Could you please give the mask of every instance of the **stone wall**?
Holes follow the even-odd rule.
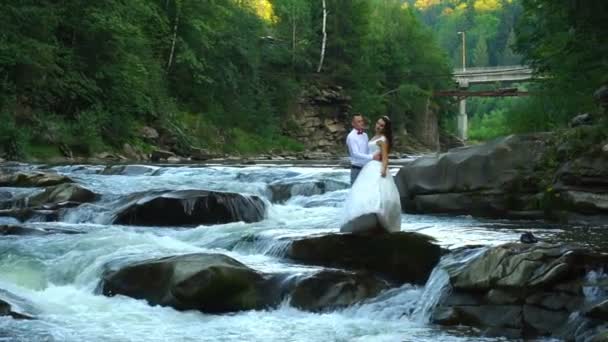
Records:
[[[290,116],[290,123],[286,133],[294,137],[299,141],[303,143],[308,151],[339,152],[346,152],[345,148],[343,151],[337,146],[344,146],[346,136],[350,130],[351,98],[345,94],[342,88],[338,86],[321,89],[314,87],[310,87],[301,96]]]
[[[303,143],[307,151],[327,152],[339,154],[346,154],[345,139],[351,128],[351,116],[353,112],[351,105],[351,98],[339,85],[326,88],[309,87],[301,96],[291,112],[289,122],[286,126],[285,133]],[[415,115],[410,133],[403,128],[394,127],[394,134],[395,142],[394,151],[408,152],[435,151],[438,147],[439,141],[438,114],[429,101],[424,112]],[[370,120],[368,134],[373,134],[372,131],[375,118],[366,117]]]

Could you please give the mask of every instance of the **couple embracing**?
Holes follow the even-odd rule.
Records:
[[[401,210],[400,197],[395,183],[392,176],[388,171],[388,156],[393,144],[392,125],[389,116],[383,116],[376,120],[374,137],[370,140],[365,132],[365,122],[362,115],[358,114],[352,118],[353,130],[348,134],[346,142],[351,160],[351,189],[346,199],[344,209],[344,223],[340,230],[344,232],[395,232],[400,230],[401,216]]]

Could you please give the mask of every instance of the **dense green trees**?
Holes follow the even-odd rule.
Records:
[[[518,65],[521,61],[521,56],[514,53],[511,47],[514,42],[511,34],[515,28],[522,12],[520,0],[449,0],[445,1],[431,0],[408,0],[408,4],[416,11],[425,24],[429,25],[437,34],[438,41],[441,47],[447,51],[452,61],[452,65],[461,67],[462,63],[462,46],[460,38],[457,33],[461,31],[466,32],[466,66],[506,65]]]
[[[472,99],[468,101],[468,110],[471,115],[471,138],[485,139],[504,134],[548,130],[564,127],[574,115],[585,112],[594,112],[597,108],[591,95],[600,85],[608,83],[608,26],[605,21],[608,16],[608,1],[500,0],[410,0],[409,2],[425,22],[433,27],[437,33],[440,45],[450,53],[453,65],[461,66],[461,43],[456,34],[459,30],[467,32],[467,66],[499,65],[527,64],[533,67],[540,79],[530,84],[514,85],[528,90],[534,95],[524,99]],[[489,85],[495,87],[502,85]]]
[[[322,1],[296,0],[118,0],[96,1],[10,0],[0,4],[0,116],[6,124],[1,130],[0,147],[5,153],[51,153],[45,146],[59,146],[62,150],[85,154],[111,148],[121,148],[124,141],[145,147],[136,132],[143,124],[152,124],[178,137],[178,148],[186,150],[192,146],[218,148],[223,138],[233,142],[228,148],[254,152],[285,142],[279,135],[283,117],[302,89],[312,83],[341,85],[355,96],[355,108],[371,114],[390,113],[405,123],[414,103],[426,98],[443,80],[420,77],[430,72],[449,74],[445,59],[429,33],[399,0],[327,0],[327,44],[322,71],[317,72],[321,46]]]

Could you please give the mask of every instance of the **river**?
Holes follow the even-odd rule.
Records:
[[[344,309],[321,313],[302,312],[290,306],[287,298],[278,308],[218,315],[190,311],[182,312],[167,307],[151,306],[144,301],[121,296],[105,297],[97,291],[104,265],[117,260],[141,260],[156,257],[196,252],[224,253],[259,271],[297,274],[316,271],[321,268],[292,263],[282,257],[287,237],[303,236],[338,231],[341,207],[347,192],[348,170],[332,165],[268,165],[230,166],[226,165],[148,166],[137,168],[129,175],[102,175],[103,166],[55,166],[53,170],[71,177],[80,184],[102,195],[98,201],[65,211],[56,223],[32,222],[34,226],[61,228],[85,233],[0,237],[0,287],[35,304],[38,320],[20,320],[0,316],[0,341],[498,341],[504,339],[483,337],[469,328],[444,328],[428,324],[428,309],[439,295],[445,280],[437,268],[425,287],[406,285],[383,292],[377,297]],[[313,194],[303,186],[301,196],[295,196],[282,204],[269,204],[265,220],[252,224],[236,223],[192,228],[176,227],[133,227],[109,224],[117,202],[129,194],[146,190],[209,189],[258,195],[270,199],[269,183],[290,180],[301,182],[328,182],[327,193]],[[451,249],[467,245],[493,245],[517,240],[523,231],[533,231],[540,239],[552,239],[565,231],[564,227],[536,222],[522,222],[481,220],[466,216],[431,216],[402,214],[402,230],[415,231],[433,236],[443,247]],[[35,191],[30,189],[4,188],[16,194]],[[15,223],[12,218],[0,218],[0,224]]]

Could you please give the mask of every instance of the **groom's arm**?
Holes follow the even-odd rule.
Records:
[[[363,165],[372,160],[373,156],[367,153],[367,151],[363,151],[360,145],[358,144],[349,136],[347,139],[347,145],[352,162],[359,162],[359,164]]]

